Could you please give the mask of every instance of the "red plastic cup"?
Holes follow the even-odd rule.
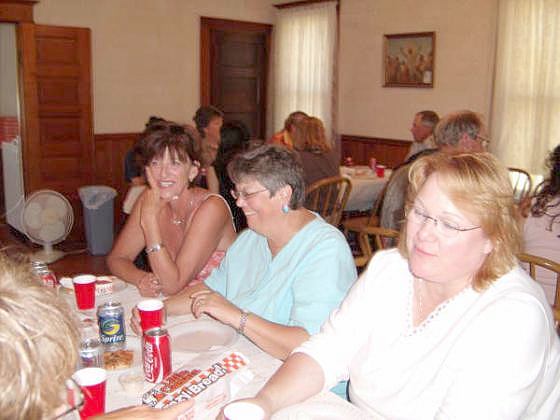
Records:
[[[80,275],[72,278],[75,293],[77,306],[79,310],[92,310],[95,306],[95,298],[96,276],[92,275]]]
[[[140,321],[143,332],[151,328],[158,327],[162,326],[163,316],[163,308],[164,306],[162,301],[155,299],[149,299],[138,302],[137,306],[140,316]]]
[[[73,378],[80,387],[84,395],[84,405],[80,413],[81,419],[87,419],[92,416],[93,416],[105,413],[106,387],[107,374],[105,369],[94,367],[79,369],[74,373]]]
[[[384,177],[385,170],[385,166],[383,165],[378,165],[380,164],[376,165],[376,173],[377,177],[382,178]]]

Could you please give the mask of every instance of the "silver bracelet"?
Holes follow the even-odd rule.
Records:
[[[242,313],[240,319],[239,326],[237,330],[240,334],[244,335],[244,332],[245,328],[250,312],[246,310],[242,310]]]
[[[159,251],[164,248],[164,245],[160,243],[157,243],[145,249],[147,254]]]

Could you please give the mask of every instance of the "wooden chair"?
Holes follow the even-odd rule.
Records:
[[[383,199],[387,187],[388,181],[383,187],[379,194],[376,198],[370,211],[369,215],[353,217],[348,218],[341,222],[344,230],[345,235],[348,239],[348,233],[351,232],[358,234],[362,227],[369,226],[379,226],[379,212]]]
[[[360,230],[358,236],[359,245],[362,252],[362,255],[354,257],[356,267],[360,268],[366,265],[376,251],[387,248],[386,244],[388,240],[398,240],[400,234],[397,230],[383,228],[374,226],[363,226]],[[371,242],[372,238],[375,245],[375,250],[372,249]]]
[[[508,168],[511,182],[514,190],[514,198],[516,203],[521,203],[528,197],[532,190],[532,181],[531,177],[528,172],[522,169],[514,168]]]
[[[336,227],[340,224],[341,218],[352,188],[350,180],[344,177],[338,176],[320,180],[309,186],[306,192],[306,208],[318,213],[329,223]]]
[[[554,305],[552,307],[557,330],[558,331],[560,327],[560,264],[549,259],[525,253],[521,253],[517,255],[519,261],[529,264],[529,273],[532,278],[536,280],[536,266],[552,271],[556,273],[556,291]]]

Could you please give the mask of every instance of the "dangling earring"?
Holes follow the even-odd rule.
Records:
[[[282,207],[282,211],[285,215],[286,214],[289,212],[289,206],[286,204],[285,203]]]

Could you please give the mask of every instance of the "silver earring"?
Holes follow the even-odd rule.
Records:
[[[286,204],[285,203],[282,207],[282,211],[285,215],[286,214],[289,212],[289,206]]]

